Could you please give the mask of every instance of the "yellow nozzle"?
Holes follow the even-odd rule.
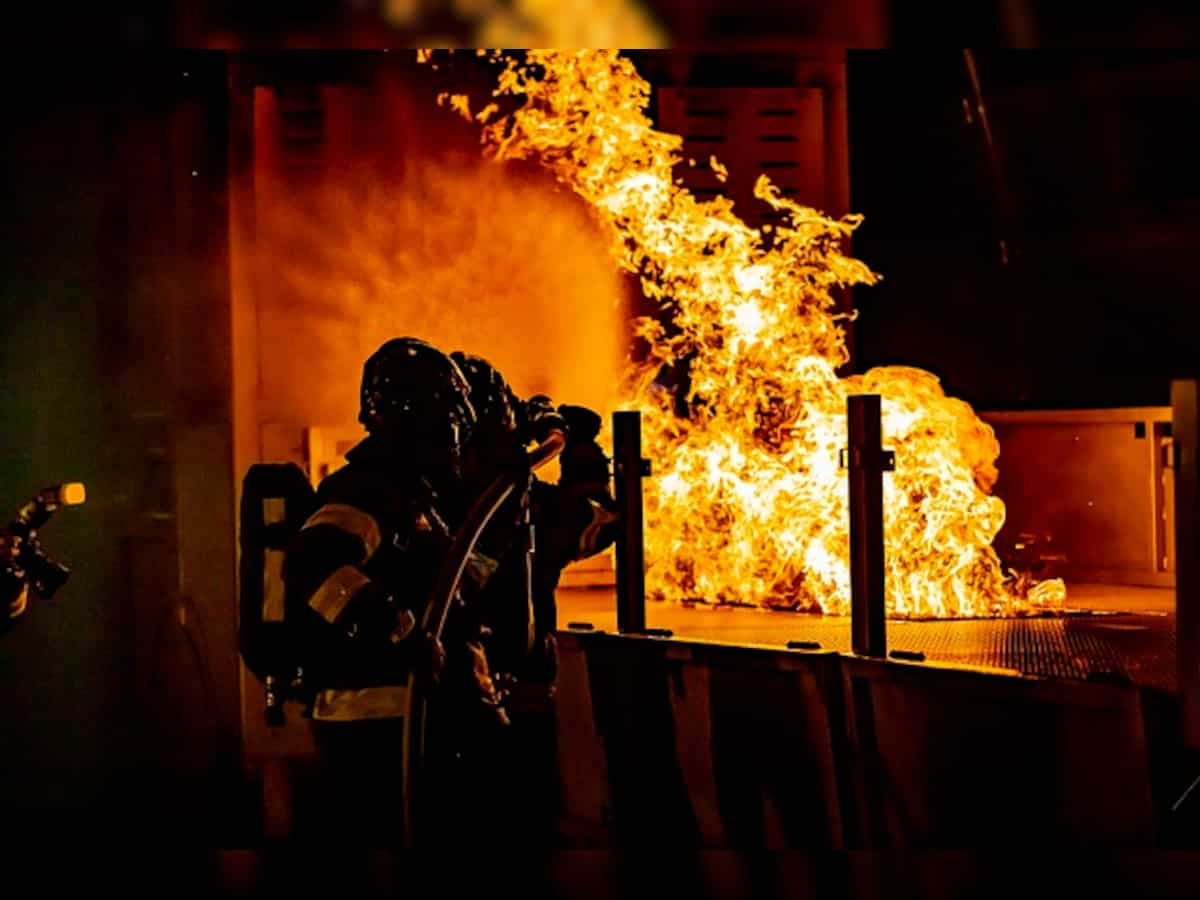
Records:
[[[84,504],[86,497],[86,493],[85,484],[78,482],[64,484],[60,487],[59,492],[60,502],[64,505],[70,506]]]

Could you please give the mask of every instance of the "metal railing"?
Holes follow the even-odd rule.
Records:
[[[882,448],[880,396],[876,395],[857,395],[847,398],[848,445],[841,458],[849,480],[851,572],[851,622],[854,652],[860,656],[886,657],[882,475],[894,468],[894,453]],[[622,527],[616,545],[616,581],[618,633],[634,635],[654,632],[646,627],[643,501],[642,479],[650,474],[650,463],[642,457],[640,415],[637,411],[618,411],[613,416],[614,452],[614,486]]]

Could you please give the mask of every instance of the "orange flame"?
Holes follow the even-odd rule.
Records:
[[[632,377],[628,404],[644,411],[643,437],[656,474],[646,482],[647,585],[653,596],[674,601],[732,602],[843,613],[849,609],[847,486],[838,453],[846,444],[846,397],[857,392],[881,394],[884,444],[896,452],[896,470],[885,480],[886,589],[889,614],[910,617],[1003,615],[1061,607],[1066,589],[1058,579],[1030,585],[1004,573],[991,543],[1004,521],[1004,504],[991,494],[999,448],[992,431],[964,402],[945,396],[935,375],[914,368],[884,367],[842,380],[835,373],[849,358],[832,291],[840,286],[873,284],[879,276],[840,251],[840,244],[861,221],[856,215],[836,220],[784,198],[765,176],[758,178],[754,195],[785,215],[785,224],[755,230],[740,219],[725,197],[700,202],[672,178],[683,139],[654,129],[645,113],[650,87],[618,51],[530,51],[523,60],[506,58],[494,96],[524,96],[521,107],[484,125],[483,142],[494,159],[537,159],[590,204],[604,228],[619,266],[640,276],[645,293],[671,314],[669,329],[655,320],[640,320],[637,333],[649,344],[649,362]],[[659,367],[685,360],[690,365],[690,415],[681,418],[673,396],[653,383]]]

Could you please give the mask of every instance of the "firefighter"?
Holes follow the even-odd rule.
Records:
[[[519,457],[527,443],[541,441],[553,429],[565,431],[568,439],[560,459],[560,478],[555,485],[530,476],[498,512],[479,543],[494,573],[479,597],[480,619],[487,632],[487,650],[491,666],[503,686],[502,695],[514,725],[498,745],[499,764],[509,776],[499,782],[491,802],[510,811],[504,836],[511,841],[541,842],[553,839],[557,776],[553,704],[555,676],[556,589],[564,568],[571,562],[601,552],[615,540],[615,504],[609,490],[608,460],[596,442],[601,420],[594,412],[578,406],[557,406],[544,394],[521,400],[488,360],[459,351],[451,355],[467,377],[478,422],[464,457],[464,477],[473,495],[478,493],[502,466]]]
[[[581,406],[557,406],[543,394],[521,401],[490,361],[458,350],[451,356],[469,381],[471,401],[479,419],[464,455],[464,479],[470,495],[477,495],[502,466],[520,457],[526,444],[542,440],[551,429],[566,432],[566,445],[560,458],[560,479],[553,485],[531,475],[494,518],[479,545],[495,575],[486,590],[493,600],[482,604],[491,621],[491,656],[496,668],[511,676],[530,665],[540,667],[539,680],[553,681],[552,646],[556,617],[555,593],[563,569],[572,562],[600,553],[616,540],[615,504],[609,488],[609,461],[596,441],[602,424],[598,414]]]
[[[492,518],[478,543],[476,562],[491,568],[493,575],[476,611],[488,637],[488,657],[494,670],[512,673],[516,664],[531,653],[535,636],[533,611],[530,599],[530,553],[532,549],[532,529],[529,488],[534,477],[527,475]],[[551,409],[541,416],[535,429],[525,421],[524,406],[498,371],[483,358],[458,352],[450,354],[468,380],[471,401],[477,417],[471,440],[464,452],[463,469],[464,497],[479,497],[498,474],[521,465],[528,441],[543,439],[554,427],[566,431],[566,425]]]
[[[444,647],[425,646],[416,626],[454,531],[456,511],[462,508],[462,452],[477,421],[464,375],[448,356],[424,341],[403,337],[386,342],[363,366],[360,420],[369,434],[346,454],[347,464],[319,484],[316,511],[298,532],[286,558],[288,617],[305,625],[303,643],[310,649],[304,677],[315,690],[312,708],[313,732],[333,786],[326,825],[343,837],[397,846],[401,838],[404,778],[401,762],[404,723],[400,687],[414,667],[427,666],[441,673],[438,683],[441,741],[429,746],[457,756],[471,740],[478,746],[507,721],[477,633],[471,633],[462,598],[476,585],[466,582],[449,619]],[[486,566],[468,568],[480,587],[486,580]]]

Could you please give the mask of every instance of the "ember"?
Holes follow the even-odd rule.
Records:
[[[630,378],[627,401],[644,412],[644,441],[656,473],[646,484],[647,587],[660,600],[728,602],[844,614],[849,608],[847,488],[838,453],[846,445],[846,397],[857,392],[882,395],[884,443],[896,453],[896,469],[885,484],[888,610],[894,616],[917,618],[1022,614],[1061,607],[1066,589],[1059,579],[1032,584],[1003,571],[992,542],[1004,521],[1004,504],[991,494],[999,448],[993,432],[965,402],[945,396],[935,375],[908,367],[881,367],[847,379],[836,374],[849,357],[832,290],[877,282],[877,274],[839,249],[860,218],[832,219],[783,197],[764,175],[758,179],[754,195],[785,215],[784,224],[756,229],[744,224],[724,197],[700,202],[672,178],[683,139],[654,129],[645,113],[650,87],[617,51],[530,51],[523,59],[506,58],[494,96],[525,96],[525,104],[498,119],[490,108],[479,116],[488,153],[496,159],[537,159],[590,204],[606,230],[618,265],[640,277],[644,291],[670,315],[670,327],[648,318],[637,327],[650,352]],[[656,381],[664,365],[687,368],[686,404]],[[452,102],[462,115],[471,115],[464,98]]]

